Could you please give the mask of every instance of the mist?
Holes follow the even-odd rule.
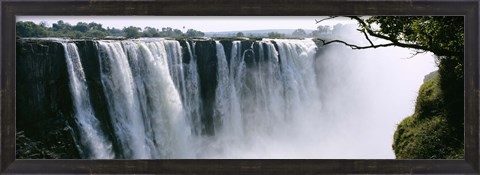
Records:
[[[78,134],[77,145],[84,158],[169,159],[197,158],[204,159],[226,158],[231,159],[391,159],[396,158],[392,149],[393,136],[398,123],[413,113],[418,90],[425,76],[437,68],[432,54],[423,54],[412,57],[413,50],[393,47],[375,49],[355,50],[341,44],[322,46],[310,39],[278,39],[219,41],[181,41],[154,38],[117,41],[102,40],[94,41],[98,54],[102,92],[106,95],[105,106],[112,117],[109,122],[113,129],[100,129],[105,123],[95,120],[93,103],[88,100],[90,91],[84,78],[89,72],[82,69],[80,54],[76,44],[58,40],[68,52],[65,56],[67,60],[75,62],[76,66],[68,66],[69,74],[73,80],[71,86],[75,103],[77,126],[80,131],[91,134]],[[359,45],[367,44],[364,36],[347,26],[334,35]],[[112,135],[116,139],[108,139],[107,135]],[[211,92],[202,94],[204,89]]]
[[[257,105],[248,110],[248,104],[254,104],[257,93],[245,92],[237,105],[242,106],[242,114],[235,114],[242,119],[226,125],[231,127],[220,129],[216,136],[201,136],[196,138],[197,158],[245,158],[288,159],[292,158],[301,159],[307,158],[324,159],[395,159],[392,147],[394,133],[397,125],[405,118],[413,114],[416,97],[425,75],[437,69],[432,53],[420,54],[412,57],[413,51],[408,49],[396,47],[390,47],[374,49],[354,50],[342,44],[332,44],[318,49],[318,53],[313,55],[313,69],[307,69],[309,63],[301,64],[291,64],[304,66],[297,69],[299,77],[292,77],[294,86],[305,85],[299,92],[305,92],[304,97],[299,93],[300,99],[286,97],[282,99],[280,94],[275,100],[276,93],[289,88],[288,77],[280,80],[287,82],[285,89],[275,86],[263,87],[272,93],[268,95],[273,98],[270,102],[272,109],[282,111],[282,108],[288,108],[289,101],[296,104],[288,114],[274,114],[264,111]],[[361,45],[366,43],[365,38],[351,27],[342,34],[348,41]],[[257,70],[246,70],[252,75],[246,77],[260,77]],[[307,44],[306,52],[301,54],[312,55],[312,46]],[[244,130],[233,132],[235,126]],[[262,87],[256,87],[255,91],[261,91]],[[301,56],[292,59],[306,59]],[[275,79],[273,74],[268,79]],[[250,115],[244,111],[252,111]]]

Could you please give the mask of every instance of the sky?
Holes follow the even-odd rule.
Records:
[[[193,29],[205,32],[238,31],[272,29],[316,29],[319,24],[314,21],[326,18],[325,16],[321,17],[311,16],[235,16],[164,16],[17,16],[17,21],[31,21],[36,23],[45,22],[50,26],[60,20],[74,25],[80,22],[93,22],[102,24],[104,28],[111,27],[122,29],[123,27],[134,26],[142,28],[148,26],[160,29],[163,27],[171,27],[175,29]],[[322,22],[321,25],[328,25],[332,26],[339,23],[353,23],[355,22],[347,18],[337,18],[328,20]]]

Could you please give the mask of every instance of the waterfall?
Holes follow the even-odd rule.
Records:
[[[155,158],[186,158],[190,156],[189,151],[188,144],[190,128],[185,119],[186,115],[182,103],[182,98],[179,92],[186,91],[183,85],[183,77],[181,61],[180,47],[170,41],[161,41],[157,42],[130,42],[131,47],[126,47],[127,52],[134,53],[131,58],[132,61],[137,63],[132,65],[143,65],[132,69],[139,70],[138,74],[143,78],[138,87],[144,87],[144,95],[139,96],[139,101],[146,102],[147,108],[144,118],[151,122],[151,130],[157,154],[152,156]],[[174,83],[172,77],[177,78],[177,84]],[[169,67],[168,62],[170,61],[174,62]],[[173,76],[176,71],[178,76]]]
[[[102,159],[110,159],[114,158],[114,154],[112,150],[112,144],[105,136],[101,128],[100,123],[94,114],[91,104],[85,76],[78,51],[77,46],[73,43],[66,43],[62,43],[65,51],[65,55],[70,81],[69,85],[72,97],[74,108],[73,107],[75,121],[78,126],[80,133],[78,133],[81,150],[83,158]]]
[[[101,60],[102,78],[105,94],[107,94],[110,114],[114,119],[111,124],[116,128],[116,135],[121,142],[125,158],[187,158],[192,156],[189,146],[190,134],[190,127],[186,119],[187,114],[182,103],[188,97],[186,93],[185,80],[183,72],[181,49],[177,41],[160,41],[98,41]]]
[[[213,114],[215,135],[211,137],[201,136],[201,123],[203,99],[200,94],[201,83],[199,77],[195,43],[186,41],[184,49],[178,41],[160,39],[152,40],[96,41],[100,68],[100,77],[107,104],[114,135],[119,151],[116,155],[120,158],[145,159],[154,158],[188,158],[203,157],[209,154],[216,154],[220,157],[230,151],[240,148],[244,149],[253,142],[276,135],[284,137],[286,128],[296,128],[292,125],[302,114],[298,111],[305,111],[310,104],[316,104],[319,99],[314,96],[316,88],[311,86],[316,84],[313,63],[316,46],[310,41],[268,40],[251,42],[248,46],[239,41],[232,41],[231,49],[227,53],[220,41],[215,41],[215,48],[217,67],[216,73],[217,81],[214,97]],[[111,143],[101,140],[109,150],[103,152],[111,152]],[[98,127],[98,120],[96,123],[86,124],[90,127]],[[221,147],[219,152],[214,151],[216,147]],[[93,139],[86,139],[92,142],[98,142]],[[208,146],[209,142],[216,146]],[[102,131],[98,128],[93,130]]]
[[[147,140],[146,133],[138,96],[127,56],[120,42],[118,41],[97,41],[100,60],[101,76],[104,92],[107,98],[108,108],[117,138],[123,151],[123,158],[145,159],[152,158],[151,152],[153,148],[147,143],[152,143]]]
[[[318,91],[316,74],[314,68],[314,58],[317,48],[313,41],[308,42],[302,41],[280,40],[275,40],[278,46],[279,55],[281,62],[282,75],[285,89],[285,98],[287,101],[287,114],[295,116],[300,112],[299,109],[304,110],[307,104],[310,108],[314,107],[319,109],[320,105],[320,92]]]
[[[236,136],[240,137],[243,132],[242,126],[241,122],[242,122],[239,98],[239,91],[236,90],[241,86],[239,77],[243,73],[242,68],[242,57],[240,51],[240,41],[235,41],[233,42],[231,59],[229,67],[225,55],[223,46],[217,40],[216,47],[218,63],[218,72],[217,70],[218,83],[216,92],[215,111],[217,114],[216,118],[221,121],[222,126],[222,130],[217,130],[220,132],[234,134],[231,136]]]
[[[185,81],[184,79],[185,84],[186,94],[181,94],[184,98],[184,106],[186,110],[187,119],[189,119],[192,127],[192,132],[195,134],[201,134],[201,124],[200,119],[202,111],[202,105],[203,105],[200,94],[200,81],[198,76],[197,65],[197,60],[195,50],[195,44],[192,40],[191,44],[188,40],[186,46],[188,51],[189,57],[189,62],[182,66],[185,66]]]
[[[74,43],[63,43],[70,79],[70,87],[74,108],[75,121],[78,129],[74,133],[78,147],[84,158],[107,159],[115,158],[134,159],[216,158],[324,158],[330,155],[330,151],[338,149],[338,140],[337,135],[355,138],[355,133],[338,128],[346,128],[337,123],[352,121],[363,121],[356,116],[376,113],[366,113],[365,107],[359,107],[366,93],[349,90],[361,85],[360,80],[344,82],[345,76],[354,76],[348,73],[351,67],[341,68],[349,70],[342,74],[333,74],[328,71],[336,71],[339,66],[350,66],[334,58],[326,60],[317,53],[320,48],[311,40],[271,39],[240,41],[180,41],[155,38],[157,39],[111,40],[94,41],[98,54],[98,58],[81,58],[98,61],[99,79],[98,85],[105,96],[104,103],[107,108],[107,119],[100,121],[96,118],[90,99],[87,84],[77,47]],[[338,66],[331,69],[325,62],[334,60]],[[213,126],[213,133],[204,132],[205,126]],[[347,82],[350,89],[342,85]],[[341,111],[345,108],[355,110]],[[354,154],[348,152],[344,155]]]

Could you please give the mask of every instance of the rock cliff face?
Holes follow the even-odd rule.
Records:
[[[196,43],[195,48],[197,56],[197,66],[199,75],[200,85],[200,92],[204,107],[203,114],[201,118],[202,128],[203,132],[209,134],[213,134],[213,111],[213,107],[215,100],[215,91],[217,83],[217,62],[215,42],[213,41],[202,41]]]
[[[64,54],[64,50],[61,44],[47,41],[23,42],[17,42],[16,81],[16,118],[17,136],[17,157],[22,158],[27,155],[31,158],[78,158],[79,156],[77,149],[74,144],[72,135],[68,123],[73,122],[71,96],[69,90],[69,83]]]

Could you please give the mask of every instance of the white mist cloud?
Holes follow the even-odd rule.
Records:
[[[419,88],[425,75],[437,69],[431,52],[408,59],[405,58],[411,57],[412,51],[404,48],[395,47],[361,50],[353,50],[342,44],[336,44],[328,47],[325,52],[318,58],[322,64],[317,65],[321,70],[319,81],[323,93],[324,115],[328,118],[329,124],[323,126],[328,127],[328,134],[322,136],[327,140],[326,151],[327,155],[323,154],[321,158],[347,158],[356,159],[373,158],[377,159],[390,158],[395,158],[392,148],[393,137],[397,124],[405,118],[413,114],[415,102]],[[353,36],[353,39],[362,39],[362,36],[346,35],[344,36]]]

